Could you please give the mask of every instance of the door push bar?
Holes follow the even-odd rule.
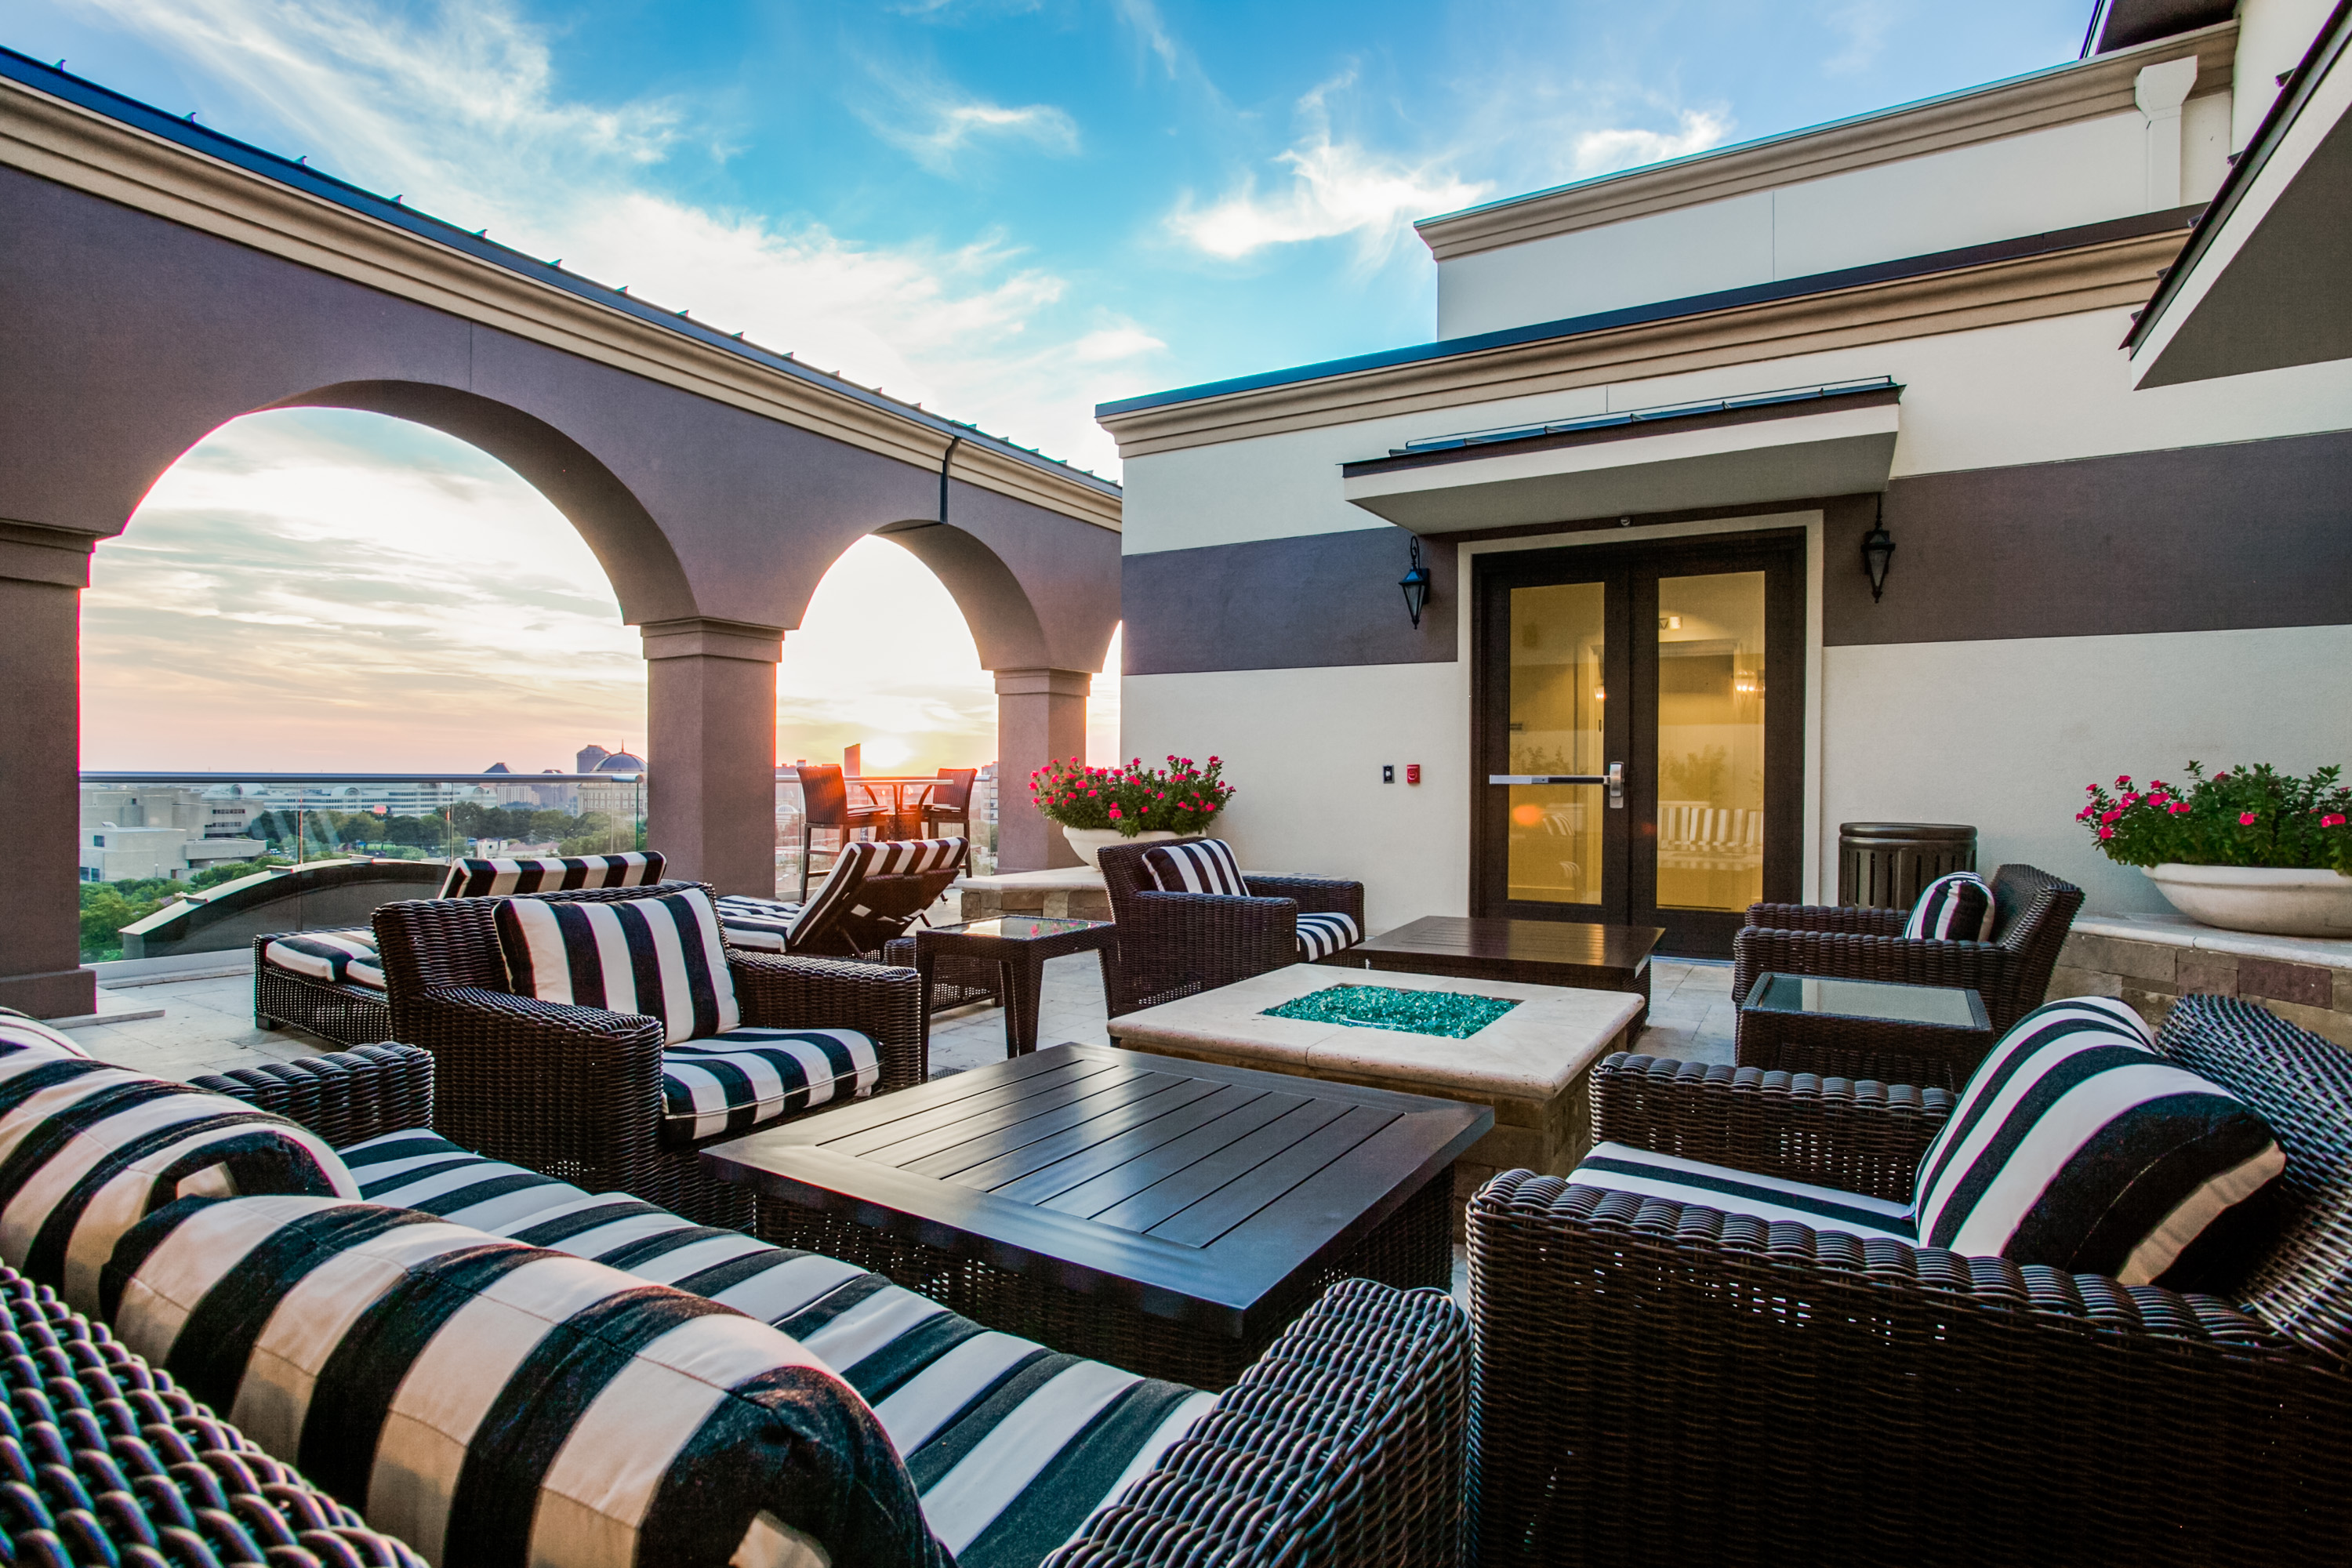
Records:
[[[1608,805],[1611,809],[1622,809],[1624,805],[1623,763],[1612,762],[1604,774],[1489,774],[1486,782],[1491,785],[1555,785],[1596,784],[1606,785],[1609,793]]]

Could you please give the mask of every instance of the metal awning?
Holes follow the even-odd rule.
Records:
[[[1413,441],[1386,457],[1341,466],[1345,500],[1414,532],[1438,534],[1528,524],[1733,507],[1765,506],[1885,489],[1897,434],[1901,388],[1886,377],[1525,427]]]
[[[2352,5],[2338,5],[2234,167],[2126,342],[2139,371],[2137,385],[2147,388],[2352,357],[2352,66],[2344,62],[2352,43]]]

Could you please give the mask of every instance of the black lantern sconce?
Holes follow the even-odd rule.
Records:
[[[1412,625],[1417,629],[1421,622],[1423,611],[1431,597],[1432,575],[1423,563],[1417,536],[1410,542],[1410,567],[1400,584]]]
[[[1874,604],[1881,599],[1891,557],[1895,548],[1895,542],[1883,524],[1883,499],[1872,530],[1865,536],[1862,543],[1864,563],[1872,587]]]

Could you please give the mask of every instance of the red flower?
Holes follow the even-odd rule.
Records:
[[[2123,813],[2117,808],[2111,808],[2100,815],[2099,820],[2104,824],[2111,824],[2117,820]]]
[[[2258,820],[2258,814],[2252,812],[2241,813],[2238,820],[2241,826],[2253,826]]]
[[[2108,840],[2114,837],[2114,829],[2109,826],[2101,826],[2097,832],[2097,836],[2100,840]]]
[[[2127,775],[2117,775],[2116,784],[2118,788],[2128,789],[2131,785],[2131,778]]]
[[[2338,813],[2324,816],[2321,824],[2323,828],[2343,826],[2347,820],[2346,814]]]
[[[2190,808],[2187,803],[2179,801],[2174,801],[2169,804],[2168,810],[2174,815],[2180,815],[2188,813]]]

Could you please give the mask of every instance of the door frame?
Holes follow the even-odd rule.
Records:
[[[1759,570],[1766,572],[1766,667],[1775,688],[1793,679],[1797,689],[1766,710],[1764,900],[1796,902],[1802,897],[1810,800],[1804,789],[1813,674],[1807,629],[1811,600],[1810,529],[1784,526],[1477,552],[1472,556],[1467,636],[1471,683],[1470,905],[1472,911],[1585,923],[1615,923],[1655,902],[1655,854],[1634,853],[1636,844],[1654,839],[1657,769],[1654,733],[1658,676],[1655,637],[1634,642],[1632,627],[1655,622],[1658,576]],[[1610,680],[1623,680],[1629,701],[1612,704],[1604,732],[1610,757],[1624,761],[1629,815],[1648,802],[1647,820],[1634,815],[1605,837],[1601,905],[1512,906],[1497,879],[1507,875],[1507,828],[1488,803],[1487,773],[1509,770],[1489,765],[1508,736],[1507,595],[1512,587],[1596,579],[1611,583],[1605,667]],[[1654,918],[1668,932],[1660,952],[1727,958],[1742,912],[1665,910]],[[1633,746],[1634,713],[1648,712],[1649,746]]]

